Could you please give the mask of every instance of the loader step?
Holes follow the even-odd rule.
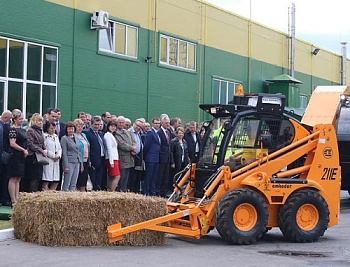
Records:
[[[301,178],[270,178],[271,183],[282,183],[299,184],[306,184],[309,182],[305,179]]]

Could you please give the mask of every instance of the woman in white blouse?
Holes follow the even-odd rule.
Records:
[[[62,155],[62,149],[57,134],[55,134],[55,123],[46,122],[43,127],[44,134],[45,140],[45,144],[47,151],[47,156],[49,159],[49,165],[44,165],[43,167],[42,186],[42,190],[56,190],[58,184],[60,179],[60,169],[59,162]]]
[[[110,121],[107,125],[107,131],[104,136],[105,143],[106,147],[106,154],[105,156],[109,179],[108,183],[108,187],[109,191],[115,191],[118,185],[118,183],[120,179],[119,160],[117,141],[116,142],[115,134],[117,126],[115,121]]]

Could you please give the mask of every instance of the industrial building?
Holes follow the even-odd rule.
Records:
[[[19,108],[27,115],[35,112],[44,113],[49,106],[61,108],[63,122],[75,118],[78,112],[85,111],[93,115],[109,111],[113,114],[126,116],[132,119],[143,117],[148,120],[163,113],[181,117],[184,121],[195,120],[200,121],[206,118],[197,106],[202,103],[226,103],[231,100],[237,86],[243,85],[245,93],[268,92],[285,94],[288,108],[294,110],[304,109],[313,90],[318,85],[343,85],[350,71],[345,55],[339,55],[298,39],[293,39],[289,34],[283,33],[219,8],[200,0],[29,0],[2,1],[0,12],[0,110]]]

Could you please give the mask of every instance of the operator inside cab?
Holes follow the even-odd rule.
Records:
[[[248,138],[245,142],[241,159],[241,164],[246,165],[251,163],[255,161],[256,159],[256,149],[254,148],[256,136],[257,134],[257,124],[249,124],[246,129]]]

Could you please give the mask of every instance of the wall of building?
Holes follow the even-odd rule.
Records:
[[[102,1],[86,0],[13,0],[4,2],[0,11],[0,35],[50,44],[59,47],[58,92],[58,107],[62,109],[63,120],[73,119],[79,111],[86,111],[93,114],[100,114],[107,110],[117,115],[124,115],[131,118],[144,117],[149,119],[162,113],[167,113],[171,116],[180,116],[184,121],[193,120],[202,120],[204,115],[198,108],[198,104],[212,102],[213,77],[242,83],[246,92],[261,92],[266,90],[266,80],[288,72],[288,39],[285,34],[263,26],[226,11],[214,7],[199,0],[106,0]],[[296,39],[295,78],[303,82],[299,89],[302,94],[310,95],[314,86],[322,85],[341,84],[340,70],[341,57],[322,49],[316,57],[312,55],[313,45]],[[91,14],[96,10],[108,11],[111,19],[138,27],[138,56],[135,60],[98,52],[98,31],[89,29]],[[159,63],[159,33],[197,43],[196,72],[166,67]],[[144,62],[148,56],[153,58],[150,62]],[[7,14],[12,14],[10,21]],[[350,67],[346,71],[350,75]]]

